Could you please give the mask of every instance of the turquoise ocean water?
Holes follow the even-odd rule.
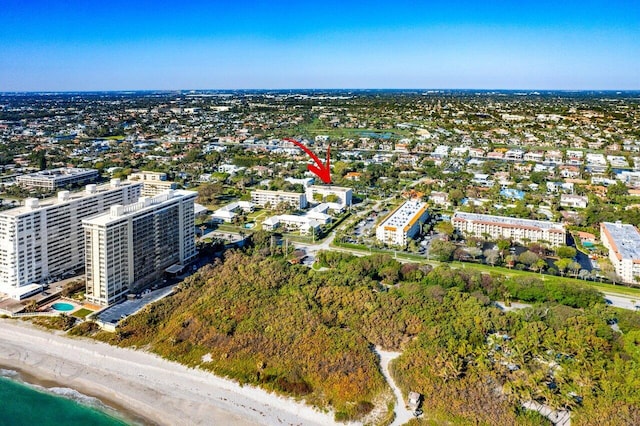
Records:
[[[19,377],[14,373],[4,370],[0,372],[4,377],[0,377],[0,425],[21,426],[55,426],[66,425],[71,426],[80,425],[103,426],[123,426],[129,424],[125,421],[117,418],[115,411],[105,407],[99,400],[81,394],[71,389],[65,388],[51,388],[47,389],[25,384],[7,377]],[[111,410],[113,415],[109,414]]]

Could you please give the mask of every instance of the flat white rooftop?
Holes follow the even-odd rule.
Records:
[[[610,235],[617,250],[623,259],[640,259],[640,234],[635,226],[628,224],[603,222],[602,224]]]
[[[38,198],[38,207],[34,208],[25,205],[1,212],[0,215],[7,216],[19,216],[23,214],[27,214],[35,211],[52,207],[63,204],[65,204],[91,196],[95,196],[95,194],[103,193],[124,187],[137,185],[142,187],[142,183],[130,182],[124,182],[91,186],[91,191],[86,189],[82,191],[68,193],[68,199],[60,199],[58,196],[40,200]]]
[[[396,210],[382,222],[379,226],[390,226],[399,228],[403,228],[411,223],[417,214],[423,213],[426,207],[426,203],[417,201],[406,201],[401,207]]]
[[[332,185],[312,185],[308,187],[311,190],[329,191],[336,192],[345,192],[350,191],[353,189],[352,188],[336,186]]]
[[[527,227],[532,227],[542,229],[551,229],[564,230],[564,226],[562,224],[553,222],[536,220],[515,218],[511,217],[490,215],[472,213],[460,212],[454,212],[453,220],[460,219],[468,221],[481,222],[486,222],[504,226]]]
[[[124,206],[120,205],[113,205],[108,212],[93,216],[82,220],[82,224],[105,226],[110,223],[115,222],[127,217],[147,212],[162,206],[171,204],[175,201],[183,198],[187,198],[191,197],[195,199],[197,196],[197,192],[184,190],[170,190],[153,197],[141,197],[138,202]]]
[[[57,169],[43,170],[36,172],[18,176],[18,178],[36,178],[44,180],[49,180],[54,181],[61,178],[72,177],[95,175],[99,173],[97,169],[79,168],[59,168]]]

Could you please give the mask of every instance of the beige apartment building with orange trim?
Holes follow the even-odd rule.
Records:
[[[600,226],[602,243],[609,251],[609,258],[615,269],[617,275],[626,283],[632,283],[636,282],[636,277],[640,276],[640,233],[636,227],[632,225],[619,222],[614,223],[606,222],[602,222]]]
[[[408,239],[416,235],[419,231],[421,226],[429,216],[426,202],[413,201],[407,201],[391,213],[380,223],[376,229],[376,236],[379,241],[389,245],[396,245],[404,247],[408,243]]]

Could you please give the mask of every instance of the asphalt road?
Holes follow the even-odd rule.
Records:
[[[636,298],[629,296],[625,296],[618,294],[604,292],[606,301],[608,306],[616,307],[629,310],[640,310],[640,297]]]

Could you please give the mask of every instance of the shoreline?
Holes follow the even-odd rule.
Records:
[[[291,424],[319,425],[336,424],[331,414],[324,413],[291,398],[282,397],[254,387],[241,385],[228,379],[221,378],[203,370],[190,368],[144,351],[117,347],[85,338],[71,338],[61,332],[41,330],[31,324],[8,319],[0,319],[0,365],[9,370],[19,371],[27,383],[41,384],[67,387],[99,400],[123,414],[125,421],[140,421],[146,424],[168,425],[179,424],[223,424],[233,426],[263,424]]]
[[[101,411],[108,415],[132,425],[152,425],[156,424],[150,419],[143,417],[117,401],[93,394],[90,388],[85,389],[76,387],[72,387],[67,384],[56,380],[43,377],[30,371],[25,370],[21,365],[16,364],[8,365],[3,358],[0,362],[0,370],[11,371],[16,373],[16,375],[2,375],[2,377],[33,388],[38,391],[42,390],[55,396],[71,400],[89,408]],[[83,395],[99,401],[99,405],[86,404],[76,399],[64,396],[55,392],[51,392],[51,388],[60,388],[71,389]]]

